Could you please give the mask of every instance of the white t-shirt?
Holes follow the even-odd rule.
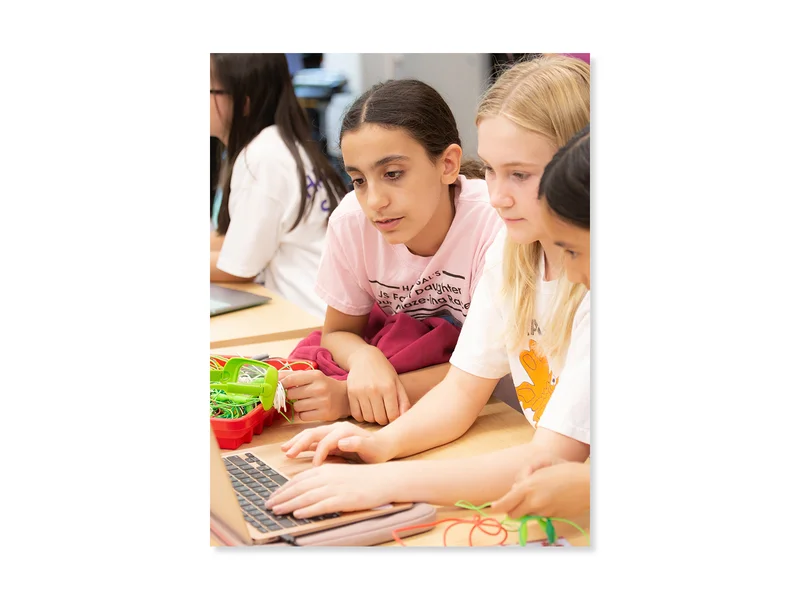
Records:
[[[315,281],[325,242],[327,217],[330,210],[328,196],[302,147],[298,146],[306,172],[306,187],[301,191],[295,161],[281,137],[276,125],[264,129],[238,156],[233,167],[229,204],[230,224],[218,258],[217,266],[220,270],[239,277],[255,277],[255,281],[274,291],[312,314],[323,317],[326,309],[325,303],[314,294]],[[296,219],[300,206],[301,193],[310,195],[316,185],[316,194],[313,207],[293,231],[289,231]]]
[[[547,357],[541,355],[536,342],[546,324],[542,322],[559,282],[540,280],[537,285],[536,316],[529,331],[529,337],[522,344],[511,347],[506,336],[507,324],[514,315],[510,300],[502,297],[503,277],[502,260],[506,234],[503,230],[486,253],[483,275],[478,283],[467,318],[450,362],[458,368],[471,374],[489,379],[500,378],[511,372],[512,377],[523,412],[533,427],[540,426],[588,444],[590,443],[590,295],[588,291],[577,309],[572,329],[570,346],[561,366],[549,364]]]

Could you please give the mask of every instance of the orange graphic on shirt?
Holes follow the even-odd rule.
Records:
[[[522,366],[530,379],[530,383],[526,381],[516,387],[517,396],[525,413],[537,424],[558,382],[558,378],[554,377],[550,369],[547,359],[536,352],[534,340],[529,340],[529,349],[520,353],[519,358]]]

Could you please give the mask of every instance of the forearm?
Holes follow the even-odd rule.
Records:
[[[379,438],[391,449],[391,458],[409,456],[452,441],[463,435],[475,421],[488,400],[497,380],[478,378],[452,366],[443,380],[420,399],[408,412],[375,434]]]
[[[405,373],[399,375],[399,378],[405,390],[412,405],[416,403],[437,385],[443,381],[450,367],[450,363],[448,362]]]
[[[348,372],[351,370],[353,357],[359,352],[371,347],[363,338],[356,334],[348,331],[333,331],[335,332],[323,333],[321,340],[321,346],[329,350],[333,358],[340,367]]]
[[[488,454],[458,459],[443,460],[391,462],[385,465],[391,472],[390,476],[394,487],[391,500],[397,502],[424,502],[448,506],[462,500],[478,505],[495,500],[505,494],[513,484],[520,469],[537,459],[532,454],[531,444],[524,444]]]
[[[221,249],[226,236],[220,235],[217,231],[210,231],[210,248],[211,252],[219,252]]]

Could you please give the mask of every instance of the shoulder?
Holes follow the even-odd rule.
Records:
[[[268,166],[270,170],[276,172],[283,171],[293,174],[297,172],[294,158],[281,137],[277,126],[273,125],[262,130],[238,155],[234,164],[234,175],[245,167],[251,171],[253,167]]]

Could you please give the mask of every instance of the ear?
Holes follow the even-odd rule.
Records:
[[[456,181],[458,177],[460,169],[462,156],[462,150],[460,146],[456,144],[452,144],[445,149],[439,160],[443,169],[441,178],[442,184],[449,185]]]

